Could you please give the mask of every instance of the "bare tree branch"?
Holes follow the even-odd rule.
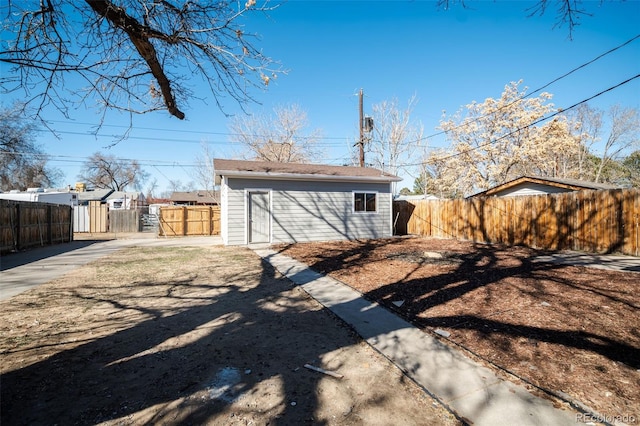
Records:
[[[231,123],[232,137],[234,141],[242,145],[245,150],[244,156],[252,159],[265,161],[302,163],[315,161],[321,157],[316,148],[316,143],[320,138],[320,130],[314,130],[309,133],[304,132],[308,124],[306,112],[296,105],[285,107],[278,107],[274,109],[275,116],[248,116],[238,117]]]
[[[267,13],[275,8],[266,0],[259,6],[252,0],[243,5],[239,2],[210,0],[206,1],[186,0],[175,2],[167,0],[22,0],[0,5],[3,16],[3,33],[14,35],[6,50],[0,52],[0,61],[13,65],[10,72],[0,77],[0,88],[3,94],[22,90],[28,103],[36,106],[36,116],[40,117],[45,108],[54,107],[68,117],[71,108],[96,101],[103,114],[112,109],[138,114],[164,109],[179,119],[185,118],[182,106],[193,97],[194,78],[205,83],[219,108],[224,112],[224,100],[230,98],[242,107],[255,101],[251,94],[251,89],[262,89],[283,70],[251,43],[257,36],[246,31],[239,18],[249,13]]]
[[[6,191],[14,189],[24,190],[30,187],[46,187],[58,184],[63,175],[62,171],[49,165],[49,158],[35,141],[39,130],[37,125],[34,121],[25,119],[22,113],[22,105],[14,104],[11,108],[0,108],[0,191]]]
[[[579,25],[581,16],[591,16],[591,14],[587,13],[582,5],[584,0],[538,0],[535,5],[527,9],[528,17],[541,16],[545,14],[550,6],[555,6],[556,20],[554,27],[558,27],[567,26],[569,33],[569,38],[572,38],[575,27]],[[447,10],[454,5],[459,4],[464,8],[469,8],[470,0],[438,0],[436,4],[439,9]]]
[[[148,175],[136,160],[127,160],[96,152],[84,162],[79,174],[78,178],[97,188],[109,188],[118,191],[124,190],[128,187],[132,187],[137,189],[141,188]]]
[[[158,33],[145,25],[140,23],[132,17],[128,15],[124,9],[113,5],[109,2],[105,0],[86,0],[93,10],[108,20],[114,27],[119,28],[126,32],[142,58],[146,61],[152,74],[158,83],[166,106],[170,114],[180,119],[184,119],[185,114],[177,108],[175,99],[172,93],[171,83],[167,77],[162,66],[159,61],[156,49],[150,41],[151,37],[159,38],[169,43],[175,42],[172,38],[162,33]]]

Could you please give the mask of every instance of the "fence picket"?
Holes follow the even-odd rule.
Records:
[[[165,206],[160,209],[159,222],[159,236],[211,235],[220,235],[220,210],[219,206]]]
[[[407,233],[434,237],[455,238],[488,243],[519,244],[542,249],[569,249],[593,252],[617,252],[636,256],[640,255],[640,190],[579,191],[571,193],[512,198],[488,197],[457,200],[423,200],[414,202],[394,201],[394,211],[398,212],[398,223],[396,228]]]
[[[73,216],[71,206],[7,200],[0,200],[0,252],[4,254],[16,250],[20,250],[37,246],[42,246],[71,241],[72,237]]]

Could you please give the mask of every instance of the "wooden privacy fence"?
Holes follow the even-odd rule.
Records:
[[[109,210],[108,215],[109,221],[108,226],[109,232],[119,233],[130,232],[141,232],[142,228],[141,211],[137,209],[135,210]]]
[[[37,246],[49,245],[71,241],[73,232],[72,227],[72,206],[63,205],[5,200],[0,200],[0,239],[1,243],[0,252],[5,253]]]
[[[220,235],[220,210],[219,206],[169,206],[160,208],[159,223],[159,236],[183,236],[206,235]]]
[[[74,206],[73,210],[74,224],[74,232],[79,232],[104,233],[108,231],[109,225],[109,213],[108,206],[98,201],[90,201],[88,205],[78,206]]]
[[[102,204],[98,201],[91,201],[87,206],[76,206],[73,208],[74,232],[81,233],[87,232],[94,233],[102,233],[111,232],[115,233],[134,232],[142,232],[142,214],[141,209],[129,210],[124,210],[116,209],[110,210],[106,204]]]
[[[397,234],[414,234],[432,237],[464,239],[478,242],[528,246],[533,248],[557,250],[575,250],[591,252],[616,252],[640,257],[640,190],[633,190],[581,191],[559,194],[524,197],[485,197],[451,200],[424,200],[415,202],[399,201],[394,202],[394,215]]]

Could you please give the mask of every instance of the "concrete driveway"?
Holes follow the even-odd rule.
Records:
[[[76,268],[121,249],[133,246],[162,246],[166,247],[222,245],[222,240],[219,236],[203,237],[182,237],[170,238],[156,237],[152,234],[130,234],[125,237],[112,240],[76,240],[68,243],[32,249],[27,251],[3,255],[0,259],[0,300],[4,300],[29,289],[59,277]]]

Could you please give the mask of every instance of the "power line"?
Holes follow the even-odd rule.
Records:
[[[443,160],[469,152],[499,141],[517,132],[554,117],[564,112],[626,84],[640,76],[639,74],[573,105],[555,113],[537,120],[528,125],[513,131],[499,138],[460,153],[454,154],[441,158]],[[529,97],[562,79],[631,43],[640,37],[640,33],[625,42],[601,54],[589,61],[556,78],[526,95],[521,97],[502,107],[498,111],[507,107],[518,101]],[[10,152],[5,154],[26,155],[37,157],[45,157],[57,162],[78,163],[84,162],[90,157],[77,157],[45,154]],[[136,161],[150,167],[197,167],[193,164],[156,160],[146,160],[118,158],[118,160],[131,162]],[[216,141],[158,138],[135,136],[130,136],[126,139],[158,141],[163,141],[175,143],[195,143],[228,144],[228,141]],[[194,130],[181,130],[145,127],[135,127],[140,130],[151,130],[165,132],[175,132],[179,133],[227,136],[237,136],[237,133],[198,131]],[[118,135],[101,135],[89,133],[66,131],[58,131],[56,133],[88,136],[118,138]],[[413,143],[433,138],[447,132],[442,131],[408,142]],[[322,137],[321,140],[340,140],[350,144],[350,138],[344,137]],[[92,123],[74,122],[50,120],[54,123],[89,125],[95,125]],[[105,124],[100,127],[128,128],[131,126]],[[491,115],[487,114],[464,124],[454,127],[458,128]],[[400,165],[402,167],[414,166],[424,164],[424,162]],[[338,162],[343,161],[347,156],[331,160]],[[328,142],[321,145],[338,145],[340,144]],[[302,139],[312,137],[303,135]]]
[[[574,68],[540,87],[502,106],[492,113],[481,116],[463,124],[454,127],[454,129],[473,123],[501,111],[518,102],[530,97],[557,82],[586,67],[606,56],[624,47],[640,38],[640,33],[619,45]],[[217,132],[190,130],[181,130],[160,128],[142,127],[135,127],[136,130],[147,130],[163,132],[172,132],[184,134],[195,134],[223,136],[245,136],[260,137],[261,135],[255,134],[243,135],[238,133],[224,132]],[[217,145],[226,145],[229,141],[176,139],[133,136],[128,136],[126,140],[145,140],[178,143],[205,143]],[[329,136],[327,137],[321,137],[317,143],[321,145],[330,146],[340,146],[341,144],[337,142],[321,142],[329,140],[341,141],[345,143],[351,143],[350,137],[341,137]],[[64,134],[100,137],[106,137],[116,139],[121,138],[121,135],[105,135],[83,132],[61,131],[55,133]],[[441,131],[407,142],[408,143],[415,143],[430,139],[447,133],[447,131]],[[98,126],[92,123],[82,122],[71,122],[59,120],[50,120],[51,123],[57,123]],[[128,129],[132,126],[104,124],[99,127],[107,127]],[[314,138],[314,136],[299,136],[298,139],[307,139]]]
[[[466,153],[471,152],[492,144],[508,137],[513,134],[550,119],[576,107],[609,92],[629,83],[635,79],[640,78],[640,73],[617,84],[599,92],[589,97],[566,108],[561,108],[556,112],[547,116],[538,119],[526,125],[512,131],[500,137],[487,142],[476,147],[471,148],[465,151],[439,158],[439,160],[445,160]],[[35,158],[57,159],[61,162],[84,162],[91,157],[56,155],[41,153],[19,152],[11,152],[5,151],[0,153],[4,155],[19,155],[37,157]],[[137,159],[117,158],[118,161],[137,162],[143,165],[154,167],[196,167],[196,164],[183,163],[172,161],[141,159]],[[416,166],[425,164],[425,162],[411,163],[398,165],[402,167]],[[333,160],[339,161],[347,157],[345,156]]]
[[[141,140],[159,142],[182,143],[195,143],[199,144],[203,143],[219,145],[227,145],[231,142],[227,141],[195,140],[163,138],[136,136],[128,136],[126,140]],[[105,138],[112,138],[116,139],[120,136],[116,135],[93,134],[84,132],[77,132],[56,130],[56,133],[86,136],[91,136]],[[335,142],[322,142],[322,140],[328,138],[322,138],[315,143],[318,144],[328,146],[338,146],[342,144]],[[351,143],[347,137],[341,139],[346,143]],[[312,138],[309,136],[299,137],[301,139],[307,139]],[[331,138],[335,140],[340,138]]]
[[[577,71],[618,50],[623,47],[640,38],[640,33],[625,42],[599,55],[593,59],[576,67],[569,71],[527,94],[499,108],[493,112],[476,118],[468,122],[452,127],[456,129],[488,117],[491,115],[501,111],[504,109],[541,91],[553,84],[567,77]],[[440,131],[433,134],[408,142],[409,143],[413,143],[434,138],[434,137],[442,135],[447,133],[447,131]]]
[[[44,159],[56,162],[71,163],[84,163],[92,157],[60,155],[55,155],[40,153],[9,151],[1,151],[0,155],[17,155]],[[197,164],[193,163],[185,163],[173,161],[145,159],[135,159],[116,157],[116,161],[129,162],[131,163],[136,162],[143,166],[156,167],[197,167]]]
[[[228,132],[217,132],[190,130],[185,130],[145,127],[136,127],[121,125],[116,125],[104,124],[99,127],[107,127],[127,129],[133,128],[135,130],[146,130],[162,132],[171,132],[183,134],[194,134],[224,136],[240,136],[263,137],[265,135],[253,134],[244,134]],[[85,135],[89,136],[118,138],[122,135],[101,135],[89,132],[56,131],[56,133]],[[94,126],[99,126],[93,123],[57,120],[49,120],[49,122],[54,123],[85,125]],[[328,140],[342,140],[349,139],[346,137],[322,137],[319,139]],[[296,136],[300,139],[309,139],[316,138],[316,136]],[[199,143],[208,141],[198,140],[200,141],[178,139],[177,141],[196,142]],[[148,138],[147,139],[159,140],[176,141],[176,139],[162,139]],[[145,139],[141,137],[129,137],[126,139]],[[222,141],[219,143],[228,143],[228,141]]]
[[[525,98],[544,89],[549,86],[558,81],[583,68],[595,62],[601,58],[629,44],[640,37],[640,33],[620,45],[614,48],[579,66],[559,77],[553,80],[540,88],[535,90],[526,96]]]
[[[471,152],[490,145],[537,124],[548,120],[563,113],[589,101],[628,83],[640,77],[640,73],[632,77],[591,96],[566,108],[561,109],[554,113],[536,120],[526,125],[512,131],[498,138],[489,141],[485,143],[458,153],[448,155],[444,157],[438,158],[439,162],[445,160],[464,154]],[[407,164],[401,165],[405,167],[423,165],[429,162],[421,162],[419,163]]]
[[[128,136],[126,140],[138,140],[159,142],[180,143],[186,143],[201,144],[203,143],[215,145],[228,145],[233,142],[218,140],[194,140],[184,139],[162,138],[152,137],[132,136]],[[56,133],[63,134],[68,134],[86,136],[93,136],[103,138],[112,138],[117,139],[119,135],[111,135],[97,134],[99,135],[81,132],[61,131],[57,130]],[[342,143],[334,142],[324,142],[322,138],[314,143],[318,145],[327,146],[340,146],[345,143],[349,144],[351,142],[350,138],[344,137]],[[312,137],[300,137],[300,139],[307,139]]]

